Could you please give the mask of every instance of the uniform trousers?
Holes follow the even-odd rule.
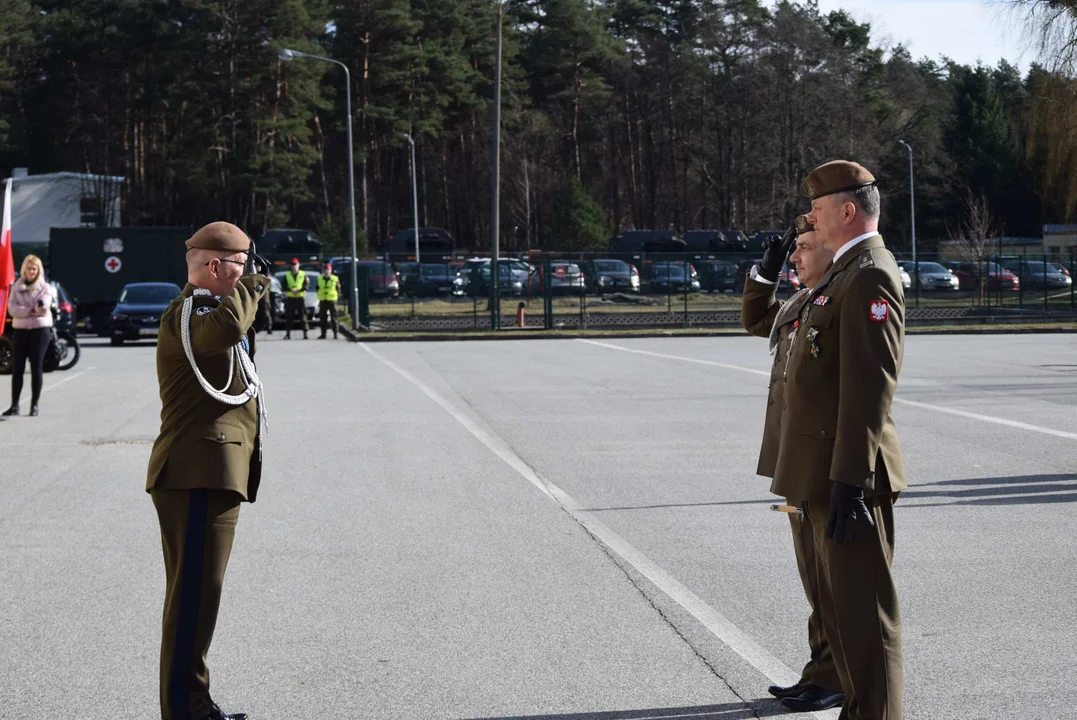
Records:
[[[51,337],[52,327],[26,329],[13,329],[12,405],[18,405],[23,387],[26,364],[29,359],[31,373],[31,405],[37,405],[43,388],[43,365],[45,356]]]
[[[294,317],[298,316],[300,325],[305,335],[308,331],[308,323],[306,311],[305,298],[301,297],[296,298],[292,297],[285,297],[286,323],[286,333],[290,334]]]
[[[891,569],[894,547],[894,527],[893,508],[897,494],[866,498],[875,521],[875,530],[862,531],[855,542],[847,536],[843,544],[825,538],[829,509],[829,501],[807,502],[807,522],[810,526],[815,544],[820,606],[825,633],[846,698],[839,720],[901,720],[903,677],[900,608]]]
[[[319,303],[320,319],[321,337],[326,337],[327,330],[331,326],[334,337],[338,335],[338,323],[337,316],[336,301],[328,300],[321,300]]]
[[[150,493],[158,515],[163,545],[166,583],[160,664],[160,699],[162,720],[201,720],[211,707],[209,670],[206,663],[220,603],[224,576],[232,546],[242,498],[235,492],[209,489],[177,490],[154,488]]]
[[[822,614],[817,556],[811,523],[794,513],[789,515],[798,570],[811,611],[808,623],[808,634],[810,657],[801,674],[803,680],[822,687],[832,692],[840,692],[842,687],[831,650],[826,636]]]
[[[268,294],[259,300],[258,304],[255,327],[257,331],[265,331],[272,335],[273,327],[272,302]]]

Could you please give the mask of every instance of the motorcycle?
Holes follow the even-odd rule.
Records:
[[[67,370],[74,366],[80,358],[81,351],[70,321],[62,321],[57,307],[53,306],[53,316],[57,321],[52,330],[48,347],[46,351],[43,367],[44,372],[63,371]],[[4,334],[0,338],[0,374],[11,374],[14,362],[10,317],[5,326]]]

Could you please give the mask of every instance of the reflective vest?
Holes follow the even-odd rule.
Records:
[[[319,301],[337,301],[339,296],[338,293],[340,280],[337,276],[332,274],[329,276],[319,275],[317,279],[317,297]]]
[[[305,272],[300,269],[294,277],[292,272],[288,271],[285,276],[287,287],[285,291],[286,296],[292,298],[304,298]]]

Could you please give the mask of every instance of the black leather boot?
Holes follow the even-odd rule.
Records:
[[[10,408],[1,414],[0,415],[4,417],[17,416],[20,414],[20,409],[18,404],[13,404]]]

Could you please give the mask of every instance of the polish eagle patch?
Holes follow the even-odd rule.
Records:
[[[889,318],[889,308],[888,301],[880,299],[881,300],[874,300],[870,302],[870,309],[869,316],[871,321],[876,322],[886,322]]]

